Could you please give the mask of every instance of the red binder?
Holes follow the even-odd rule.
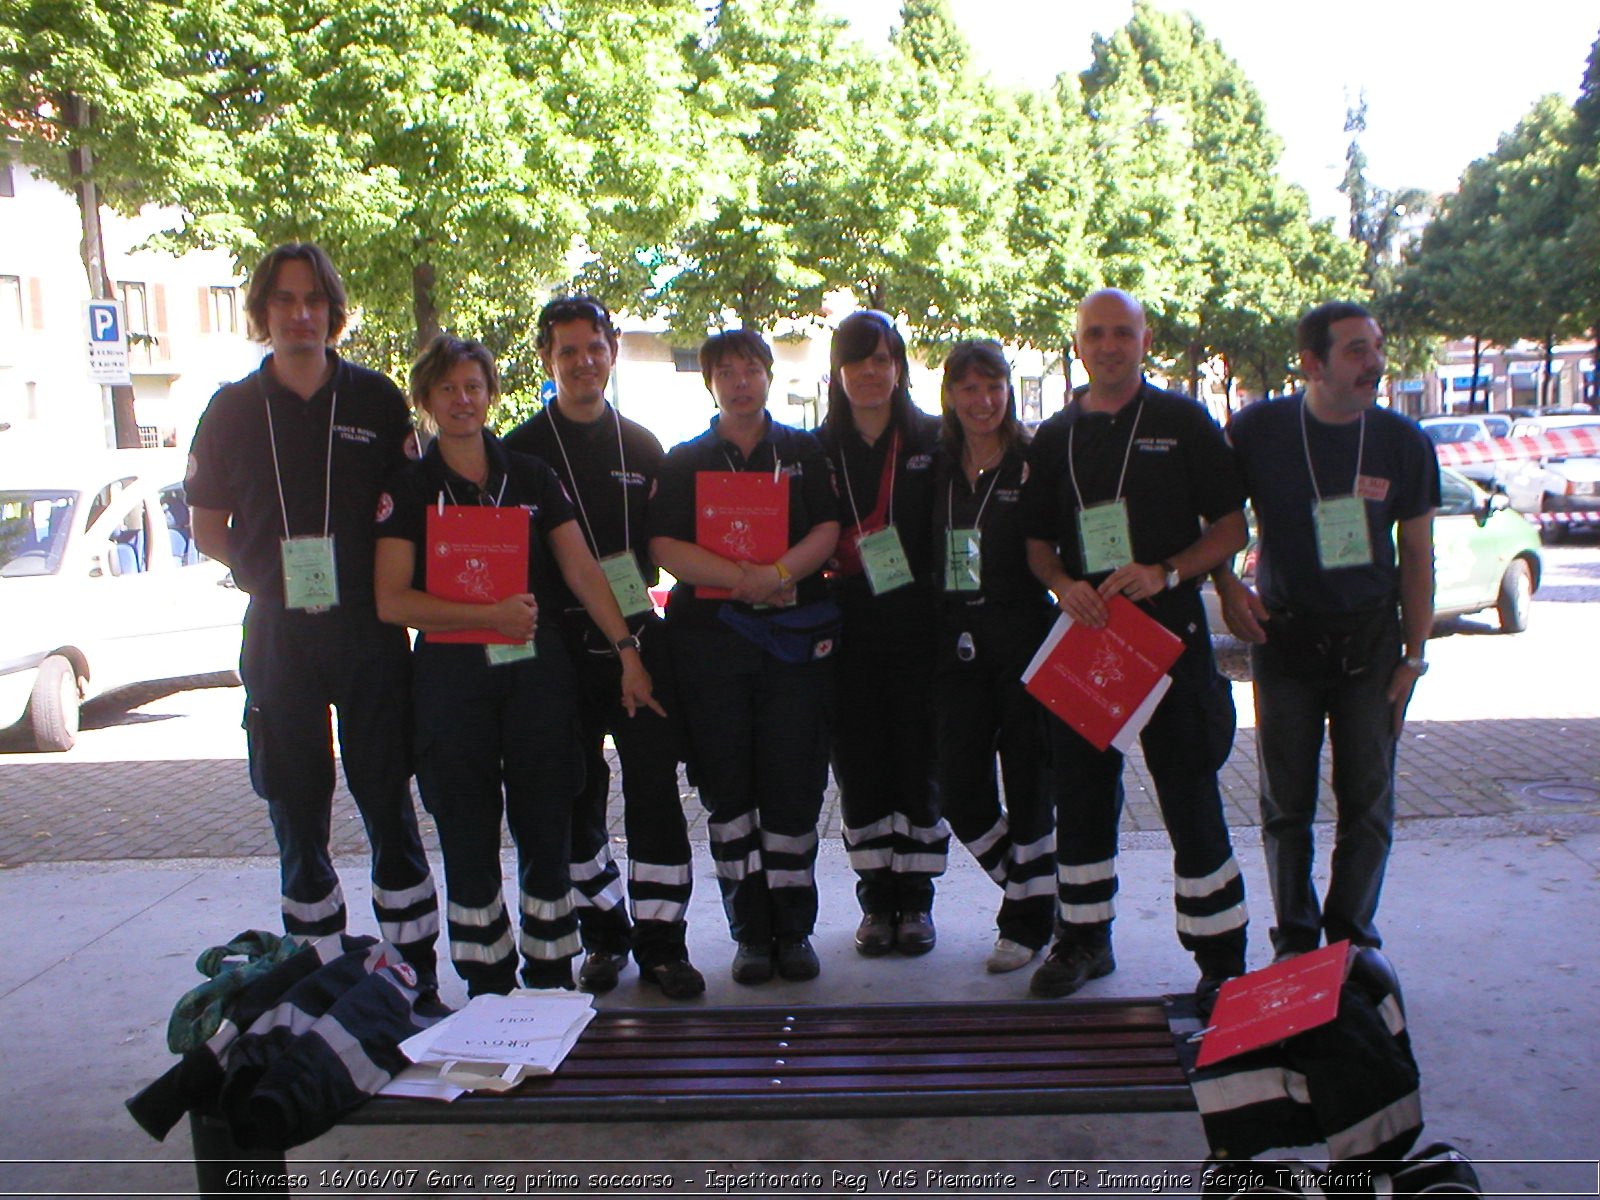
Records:
[[[789,503],[789,481],[786,475],[775,478],[766,472],[727,472],[703,471],[696,474],[696,545],[726,559],[764,564],[775,563],[788,549]],[[696,597],[707,599],[728,599],[732,593],[727,589],[696,585]]]
[[[1349,941],[1340,941],[1323,948],[1224,982],[1212,1013],[1211,1028],[1203,1038],[1195,1066],[1202,1067],[1274,1043],[1336,1019],[1340,995],[1348,970],[1352,947]]]
[[[1061,616],[1022,675],[1026,690],[1099,750],[1115,747],[1126,752],[1171,683],[1166,673],[1182,653],[1183,641],[1124,597],[1116,594],[1108,602],[1110,613],[1107,624],[1096,630]]]
[[[428,507],[426,521],[426,593],[448,600],[487,604],[527,591],[531,520],[527,509],[519,506],[498,507],[449,505]],[[497,644],[515,644],[517,640],[486,628],[426,634],[430,642]]]

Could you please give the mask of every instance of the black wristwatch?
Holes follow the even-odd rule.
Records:
[[[619,654],[624,650],[631,649],[637,652],[642,649],[640,640],[637,635],[631,634],[613,643],[613,650]]]

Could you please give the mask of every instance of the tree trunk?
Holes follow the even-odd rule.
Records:
[[[1543,372],[1540,391],[1541,401],[1541,407],[1550,407],[1552,402],[1551,394],[1553,381],[1552,371],[1554,339],[1553,329],[1547,333],[1544,345]]]
[[[416,328],[416,350],[420,354],[441,331],[438,311],[433,295],[436,278],[435,270],[430,263],[419,263],[414,266],[412,279],[413,291],[413,309]]]
[[[91,297],[100,300],[113,299],[111,283],[105,264],[105,253],[97,187],[94,181],[92,152],[86,146],[76,146],[68,150],[68,164],[80,213],[80,257],[85,269]],[[114,437],[117,448],[139,448],[140,444],[133,388],[128,384],[111,385]],[[89,124],[87,106],[77,96],[69,96],[66,101],[68,123],[77,128],[87,128]]]
[[[1200,356],[1203,350],[1199,343],[1193,342],[1187,347],[1186,356],[1189,361],[1189,394],[1192,399],[1200,401],[1200,387],[1201,361]]]
[[[1064,396],[1063,403],[1064,407],[1071,402],[1073,389],[1072,380],[1072,374],[1073,352],[1070,340],[1062,346],[1061,356],[1064,384]]]
[[[1476,411],[1476,404],[1479,379],[1481,374],[1482,346],[1481,336],[1474,335],[1473,362],[1473,374],[1469,396],[1469,411]]]

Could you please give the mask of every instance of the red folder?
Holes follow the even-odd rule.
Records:
[[[1210,1029],[1203,1038],[1195,1066],[1201,1067],[1278,1042],[1336,1019],[1341,990],[1349,968],[1352,946],[1347,939],[1222,983],[1212,1015]]]
[[[1114,746],[1126,752],[1171,682],[1165,674],[1182,653],[1183,641],[1122,596],[1115,595],[1108,602],[1108,624],[1096,630],[1063,615],[1049,633],[1022,677],[1026,690],[1099,750]]]
[[[696,545],[726,559],[764,564],[774,563],[788,550],[789,504],[789,478],[761,472],[726,472],[704,471],[696,473]],[[727,599],[733,594],[727,589],[696,585],[696,597],[707,599]]]
[[[448,505],[428,508],[426,522],[426,593],[448,600],[486,604],[528,591],[530,520],[528,510],[519,506],[495,507]],[[497,644],[515,644],[517,640],[486,628],[426,634],[430,642]]]

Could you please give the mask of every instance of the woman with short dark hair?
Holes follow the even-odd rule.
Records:
[[[838,615],[820,573],[838,540],[839,524],[829,465],[813,435],[775,423],[765,409],[772,378],[773,353],[759,334],[742,328],[712,336],[699,352],[703,375],[719,410],[708,431],[668,452],[650,510],[651,556],[678,580],[667,605],[667,628],[689,736],[690,766],[707,813],[711,850],[733,939],[737,942],[731,977],[741,984],[814,979],[821,968],[810,942],[818,910],[815,876],[817,825],[827,781],[827,730]],[[719,518],[718,506],[747,515]]]

